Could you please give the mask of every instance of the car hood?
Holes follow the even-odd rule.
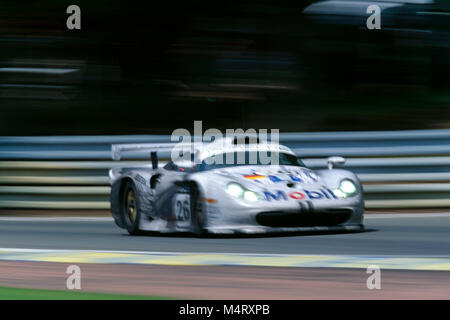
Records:
[[[309,187],[314,186],[323,186],[324,182],[321,179],[313,170],[303,167],[295,166],[260,166],[239,166],[219,169],[215,169],[214,173],[221,176],[230,178],[230,179],[248,186],[252,185],[264,188],[283,188],[293,183],[299,186]]]

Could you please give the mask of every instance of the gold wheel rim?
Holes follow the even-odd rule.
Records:
[[[133,189],[130,189],[127,194],[126,208],[128,217],[131,223],[133,224],[136,220],[137,211],[136,202],[136,197]]]

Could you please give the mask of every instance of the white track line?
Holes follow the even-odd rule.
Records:
[[[290,254],[262,253],[244,253],[222,252],[183,252],[151,251],[138,251],[116,250],[98,250],[76,249],[42,249],[20,248],[0,248],[0,252],[35,253],[103,253],[126,254],[160,255],[171,255],[175,256],[180,255],[222,255],[245,256],[254,256],[277,257],[311,256],[322,256],[339,257],[343,256],[354,257],[388,258],[450,258],[450,255],[396,255],[386,255],[344,254],[308,254],[304,253]]]
[[[364,215],[364,219],[393,219],[398,218],[396,219],[407,218],[429,218],[446,217],[450,217],[450,213],[448,212],[444,212],[442,213],[397,213],[375,214],[366,214]]]

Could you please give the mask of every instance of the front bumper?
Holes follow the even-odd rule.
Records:
[[[220,201],[215,205],[207,205],[208,224],[207,229],[212,233],[258,233],[298,231],[363,231],[363,226],[364,206],[362,198],[358,196],[353,198],[334,200],[306,201],[277,201],[272,202],[262,201],[258,203],[250,203],[237,199],[227,199],[227,201]]]
[[[249,234],[247,235],[256,234],[283,233],[293,232],[296,233],[304,232],[307,233],[321,233],[350,232],[360,232],[364,231],[364,225],[348,225],[325,227],[326,226],[316,227],[270,227],[247,225],[235,226],[235,225],[216,227],[207,227],[208,233],[215,234]]]

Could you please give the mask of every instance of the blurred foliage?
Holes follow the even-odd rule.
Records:
[[[449,21],[440,15],[418,15],[417,12],[450,12],[448,1],[439,1],[435,4],[409,4],[386,10],[387,21],[380,30],[366,30],[366,16],[351,21],[344,14],[319,17],[301,14],[312,1],[271,1],[267,0],[217,1],[76,1],[81,8],[81,30],[67,30],[66,25],[66,9],[72,2],[57,0],[6,2],[0,12],[0,135],[169,133],[180,127],[191,129],[194,120],[204,120],[204,127],[231,128],[279,128],[283,131],[302,131],[450,128],[450,44]],[[64,74],[25,72],[23,68],[66,69],[71,71]]]

